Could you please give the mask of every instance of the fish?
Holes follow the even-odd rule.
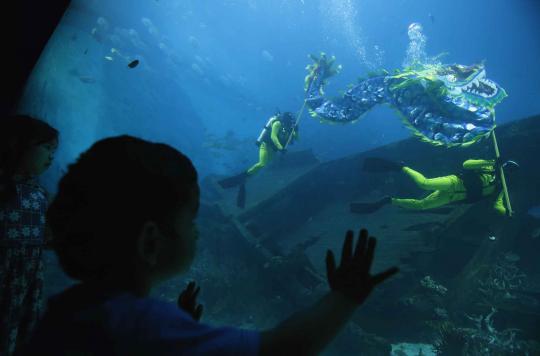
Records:
[[[514,253],[509,252],[504,255],[504,259],[509,262],[518,262],[520,260],[520,256]]]
[[[93,28],[91,31],[91,35],[97,42],[102,43],[103,41],[103,36],[99,33],[97,28]]]
[[[88,49],[85,49],[84,54],[85,56],[88,52]]]
[[[113,61],[113,58],[110,56],[106,56],[103,58],[109,61]]]
[[[188,41],[193,48],[196,49],[199,47],[199,43],[196,37],[192,36],[189,36]]]
[[[79,80],[84,83],[89,84],[95,83],[95,78],[88,76],[78,76]]]
[[[436,22],[435,21],[434,15],[430,13],[428,15],[429,19],[430,17],[431,23],[432,23]]]
[[[263,50],[261,53],[262,58],[266,61],[268,62],[272,62],[274,60],[274,56],[268,51],[267,50]]]
[[[427,223],[422,223],[414,224],[403,229],[403,231],[418,231],[433,230],[440,227],[444,226],[444,224],[440,222],[425,222]]]
[[[194,63],[192,63],[191,68],[194,71],[198,74],[202,76],[203,74],[204,76],[204,71],[202,69],[198,64]]]
[[[540,219],[540,205],[536,205],[528,209],[527,214],[536,219]]]
[[[138,66],[139,62],[140,61],[136,59],[134,60],[128,64],[129,69],[130,68],[134,68]]]

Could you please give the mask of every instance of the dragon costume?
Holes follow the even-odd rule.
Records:
[[[434,64],[419,64],[391,73],[384,71],[349,87],[341,97],[327,100],[324,95],[324,88],[331,76],[338,74],[342,66],[334,66],[335,57],[328,58],[323,52],[320,57],[310,56],[314,63],[305,67],[309,72],[305,79],[306,103],[312,116],[325,122],[344,123],[353,123],[377,104],[388,104],[398,112],[406,126],[422,139],[435,145],[456,146],[467,146],[489,135],[495,127],[495,106],[507,96],[505,90],[486,76],[486,72],[483,63],[469,66],[457,64],[448,65]]]

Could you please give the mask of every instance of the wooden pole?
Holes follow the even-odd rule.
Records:
[[[506,182],[504,172],[502,165],[498,165],[500,166],[498,167],[504,194],[506,206],[507,211],[509,216],[513,216],[513,213],[510,200]],[[496,158],[497,162],[500,158],[500,153],[495,133],[495,128],[494,130],[493,128],[491,137],[492,136]]]
[[[307,99],[303,99],[303,104],[296,118],[294,127],[293,128],[290,133],[284,146],[284,149],[288,146],[292,139],[294,133],[294,129],[297,127],[302,116],[303,112],[305,108]],[[309,93],[312,83],[316,80],[318,74],[317,71],[316,71],[314,76],[310,82],[307,89],[306,90],[307,93]]]
[[[306,100],[304,100],[303,104],[297,117],[295,121],[295,124],[292,129],[288,136],[288,138],[284,146],[284,149],[288,146],[291,141],[296,129],[297,125],[298,125],[304,110],[306,104]]]

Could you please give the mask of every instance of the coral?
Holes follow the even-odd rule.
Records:
[[[510,328],[499,331],[494,326],[494,316],[497,311],[493,306],[487,315],[467,316],[468,320],[472,320],[474,327],[461,329],[467,334],[468,341],[466,351],[466,355],[513,355],[518,354],[523,355],[527,355],[528,346],[526,342],[517,338],[519,330],[514,328]]]
[[[519,256],[510,252],[499,255],[495,263],[489,270],[485,279],[478,281],[478,291],[480,292],[484,305],[489,306],[497,306],[510,301],[514,302],[521,297],[518,292],[528,284],[526,274],[522,272],[516,264],[519,260]]]
[[[434,314],[438,317],[442,319],[448,319],[449,317],[448,312],[446,309],[438,307],[435,307],[434,310]]]
[[[518,339],[519,330],[514,328],[508,328],[500,331],[495,328],[494,323],[494,316],[497,311],[495,308],[491,308],[490,312],[484,315],[467,316],[468,320],[472,322],[472,326],[464,328],[458,327],[449,322],[438,325],[438,332],[437,340],[434,344],[436,354],[440,356],[447,356],[462,355],[467,356],[518,355],[529,355],[531,346],[528,342]]]
[[[420,281],[420,284],[424,287],[433,291],[441,295],[445,295],[447,291],[447,288],[438,283],[433,280],[431,276],[427,275]]]
[[[532,344],[519,338],[520,330],[515,328],[507,328],[500,330],[495,327],[494,316],[496,315],[498,306],[519,303],[523,297],[520,293],[529,284],[526,274],[521,271],[517,264],[520,259],[518,255],[510,252],[499,254],[491,267],[486,271],[485,278],[478,280],[478,293],[481,300],[479,307],[486,312],[475,315],[465,315],[470,325],[466,327],[459,327],[449,322],[444,322],[436,327],[438,336],[435,345],[437,355],[480,355],[527,355],[531,353]],[[431,277],[427,276],[420,282],[423,286],[444,295],[444,290]]]
[[[449,323],[444,323],[439,327],[438,332],[438,336],[437,340],[434,345],[436,355],[445,356],[451,356],[462,355],[466,345],[467,339],[464,333],[460,329],[455,327]]]

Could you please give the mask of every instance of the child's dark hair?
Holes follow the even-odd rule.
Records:
[[[171,228],[172,214],[192,199],[193,189],[198,189],[196,171],[189,158],[168,145],[148,142],[131,136],[119,136],[98,141],[73,164],[69,166],[68,171],[60,181],[57,195],[49,208],[47,216],[54,238],[52,245],[58,256],[61,266],[70,277],[84,281],[98,280],[133,257],[135,249],[135,239],[145,222],[150,220],[155,222],[163,229]]]
[[[0,187],[0,204],[9,200],[15,195],[15,185],[13,181],[13,176],[25,153],[34,146],[56,140],[58,140],[58,131],[43,121],[24,115],[16,115],[3,118],[0,122]]]

